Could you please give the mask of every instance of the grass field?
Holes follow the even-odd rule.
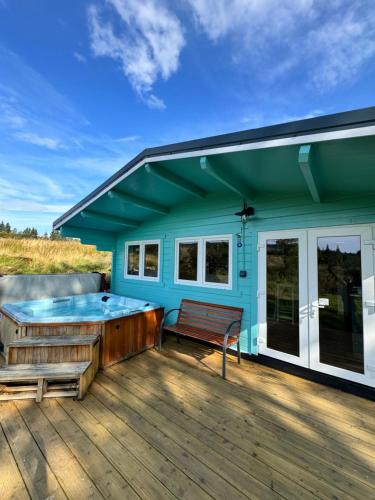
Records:
[[[8,238],[0,238],[0,275],[9,274],[31,274],[48,273],[91,272],[95,271],[109,273],[111,265],[111,253],[107,252],[98,252],[93,245],[81,245],[78,241],[64,240],[30,239]]]

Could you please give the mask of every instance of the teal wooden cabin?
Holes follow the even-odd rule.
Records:
[[[241,337],[241,351],[281,365],[300,367],[303,374],[320,374],[373,388],[375,383],[375,107],[145,150],[54,223],[54,229],[61,229],[63,235],[80,238],[82,243],[95,244],[99,250],[113,251],[113,271],[111,288],[114,293],[157,302],[167,309],[178,307],[181,298],[244,307]],[[255,212],[245,220],[236,215],[246,203]]]

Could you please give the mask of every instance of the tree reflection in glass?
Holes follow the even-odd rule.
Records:
[[[361,243],[360,236],[342,236],[338,237],[321,237],[317,239],[318,253],[318,293],[322,304],[329,304],[319,308],[319,334],[320,362],[360,373],[364,373],[363,348],[363,323],[362,300],[361,253]]]

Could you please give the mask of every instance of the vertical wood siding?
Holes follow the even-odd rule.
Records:
[[[257,354],[257,240],[258,232],[271,230],[368,223],[375,223],[375,196],[354,195],[338,196],[320,204],[312,202],[309,196],[284,195],[260,196],[253,205],[256,211],[254,219],[246,225],[244,263],[243,262],[243,249],[236,246],[236,235],[241,229],[240,219],[232,214],[242,208],[242,201],[229,195],[208,196],[204,201],[195,201],[175,208],[167,215],[152,219],[138,228],[118,235],[113,262],[112,291],[119,294],[157,302],[167,309],[178,307],[182,298],[243,307],[244,312],[241,336],[241,348],[244,352]],[[229,290],[174,284],[174,272],[175,238],[194,236],[222,235],[233,234],[233,288]],[[159,283],[124,278],[124,253],[126,241],[161,239],[161,266]],[[247,278],[240,278],[238,272],[244,268],[247,272]]]

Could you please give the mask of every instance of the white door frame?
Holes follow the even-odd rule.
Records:
[[[262,232],[258,232],[258,339],[259,353],[278,359],[352,381],[375,387],[375,280],[374,276],[375,262],[375,225],[363,224],[359,225],[347,225],[294,230],[281,230]],[[317,250],[316,238],[320,236],[349,236],[357,235],[361,237],[361,261],[362,283],[364,367],[364,374],[354,372],[319,362],[319,323]],[[290,238],[299,238],[299,289],[300,357],[295,356],[267,348],[267,298],[266,294],[267,282],[267,239],[287,239]]]
[[[310,334],[310,368],[314,370],[363,384],[375,386],[375,315],[374,292],[375,294],[373,251],[372,245],[364,243],[372,240],[372,227],[368,225],[359,225],[355,226],[341,226],[318,228],[308,230],[309,261],[308,265],[309,273],[308,280],[309,284],[310,316],[309,324]],[[364,374],[354,372],[320,362],[319,355],[319,318],[318,295],[318,270],[317,237],[360,236],[361,240],[362,303],[363,321]]]
[[[258,321],[259,328],[258,333],[258,338],[259,354],[263,354],[278,359],[308,368],[309,354],[308,325],[308,292],[307,279],[308,275],[307,270],[307,234],[306,230],[282,230],[278,231],[260,232],[258,235]],[[298,239],[299,248],[299,336],[300,356],[296,356],[272,349],[267,347],[267,240],[272,240],[274,239]]]

